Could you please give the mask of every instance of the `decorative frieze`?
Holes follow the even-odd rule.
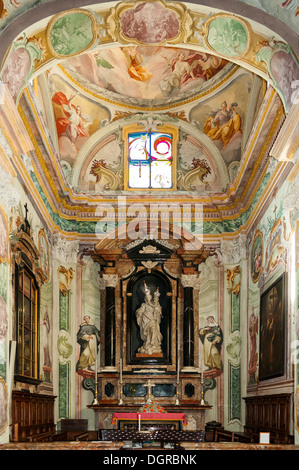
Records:
[[[53,253],[52,251],[53,258],[58,260],[64,264],[77,264],[79,249],[79,242],[76,240],[68,240],[59,236],[61,235],[54,235]]]
[[[222,261],[224,265],[227,264],[231,265],[233,264],[237,264],[243,259],[247,259],[248,250],[247,247],[247,236],[244,234],[240,234],[239,237],[235,238],[231,240],[222,240],[221,243]]]
[[[10,174],[4,171],[4,170],[0,165],[0,200],[2,200],[6,208],[10,209],[13,207],[17,206],[20,200],[20,194],[18,190],[12,185],[12,178]]]

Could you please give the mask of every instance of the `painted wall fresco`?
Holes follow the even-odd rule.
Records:
[[[285,271],[289,271],[289,262],[288,257],[292,251],[289,242],[293,230],[292,223],[289,217],[289,213],[285,211],[284,203],[284,199],[291,189],[287,181],[274,196],[273,201],[266,213],[259,222],[252,235],[250,247],[250,257],[248,265],[249,275],[248,331],[248,385],[253,385],[257,383],[260,363],[259,352],[261,307],[265,314],[265,308],[261,303],[261,295],[269,289]],[[285,315],[283,327],[287,330],[288,319]],[[285,294],[287,297],[289,291],[285,290]],[[289,277],[289,284],[293,281]]]
[[[277,18],[286,24],[297,32],[299,32],[299,26],[297,17],[299,13],[299,8],[297,0],[287,0],[283,1],[279,0],[271,0],[271,2],[264,0],[239,0],[242,2],[253,6],[259,8],[264,11]]]
[[[234,84],[228,84],[224,91],[193,108],[190,114],[191,121],[197,121],[201,130],[210,138],[221,153],[228,167],[232,162],[240,160],[242,149],[245,143],[243,130],[245,129],[247,114],[247,108],[249,104],[250,91],[252,86],[252,76],[247,74],[234,81]],[[247,93],[243,92],[247,89]]]
[[[87,99],[81,94],[65,82],[57,75],[52,75],[50,81],[51,98],[54,118],[56,126],[59,155],[60,159],[66,162],[71,166],[82,146],[86,143],[90,136],[100,128],[100,123],[105,119],[109,118],[109,113],[101,106]]]
[[[38,41],[34,39],[28,40],[24,33],[13,44],[4,63],[0,76],[2,81],[6,83],[15,102],[17,102],[21,91],[28,84],[34,69],[34,63],[42,58],[43,52],[39,45]]]
[[[277,18],[298,32],[299,31],[297,17],[299,13],[298,10],[298,5],[296,0],[287,0],[283,1],[279,0],[272,0],[270,4],[269,4],[268,0],[240,0],[242,3],[251,5],[264,11]],[[0,31],[2,30],[16,18],[25,12],[41,4],[45,5],[52,2],[49,0],[2,0],[0,6]]]
[[[8,260],[9,262],[8,253],[8,222],[7,217],[2,207],[0,205],[0,378],[2,378],[4,384],[7,378],[7,339],[9,324],[8,309],[7,305],[8,299]],[[0,429],[4,430],[4,422],[0,424]],[[3,408],[3,420],[6,415],[6,411]],[[1,391],[2,395],[4,392],[4,387]]]
[[[269,42],[262,42],[257,45],[257,51],[255,55],[257,62],[262,62],[266,64],[270,75],[274,82],[275,87],[278,90],[287,110],[290,110],[296,99],[296,95],[298,90],[299,76],[299,63],[296,57],[287,45],[278,41]]]
[[[27,84],[33,72],[54,58],[68,58],[100,45],[119,41],[122,45],[134,41],[136,46],[129,45],[120,49],[125,52],[126,58],[119,56],[121,67],[113,66],[115,71],[125,71],[125,64],[134,80],[154,83],[155,77],[159,76],[159,68],[150,70],[149,57],[144,51],[145,45],[157,43],[156,55],[163,44],[199,44],[204,51],[199,52],[203,57],[204,63],[197,79],[208,76],[205,71],[218,69],[221,59],[206,60],[210,53],[223,54],[228,58],[245,60],[244,65],[250,62],[252,67],[257,68],[262,74],[266,73],[274,82],[274,86],[278,86],[288,109],[288,89],[284,82],[290,78],[287,74],[288,69],[293,66],[294,57],[279,58],[280,67],[278,81],[274,69],[270,70],[270,65],[262,66],[255,57],[257,44],[269,42],[274,35],[261,36],[259,32],[253,31],[249,22],[235,15],[217,13],[212,16],[205,13],[187,11],[184,3],[178,2],[167,5],[162,2],[143,2],[134,7],[120,3],[106,11],[95,12],[90,9],[75,9],[60,13],[51,18],[45,30],[31,37],[26,38],[25,51],[14,49],[19,40],[15,41],[7,59],[10,65],[16,67],[16,73],[10,78],[15,96]],[[174,67],[173,59],[176,63],[175,75],[164,76],[160,86],[163,96],[171,96],[178,91],[186,90],[194,85],[186,84],[186,75],[190,77],[195,69],[194,61],[185,55],[182,59],[166,57],[173,64],[168,67]],[[111,69],[111,63],[98,51],[96,58],[91,60],[94,70],[101,64],[102,77],[90,82],[98,85],[103,80],[103,88],[107,90],[109,74],[105,68]],[[13,2],[14,7],[21,13],[27,8],[34,7],[36,2],[23,0],[22,2]],[[118,89],[117,93],[124,93],[120,83],[113,83],[113,89]],[[10,15],[7,10],[3,14],[3,21]],[[296,81],[298,63],[293,71]],[[30,49],[30,66],[27,60]],[[5,77],[10,72],[6,68]],[[274,37],[273,42],[280,41]],[[148,39],[148,29],[151,33]],[[8,76],[4,79],[8,82]],[[199,21],[200,26],[196,26]]]

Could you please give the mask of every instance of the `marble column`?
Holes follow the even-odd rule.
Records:
[[[103,274],[102,278],[104,279],[106,287],[105,286],[106,293],[105,316],[105,368],[115,368],[116,364],[116,336],[115,301],[115,288],[118,283],[118,276],[115,274]]]
[[[194,367],[194,306],[193,297],[194,287],[198,285],[199,279],[197,274],[192,274],[184,275],[184,273],[181,277],[181,281],[184,291],[183,321],[183,367]]]

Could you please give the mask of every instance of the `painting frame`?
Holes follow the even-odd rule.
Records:
[[[259,381],[263,381],[283,376],[285,373],[285,364],[286,356],[285,352],[286,336],[286,288],[287,280],[286,273],[282,273],[261,295],[260,300],[260,326],[259,349]]]

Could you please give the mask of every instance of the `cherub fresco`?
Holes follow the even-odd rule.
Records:
[[[72,100],[75,98],[76,94],[75,94],[68,98],[63,92],[60,91],[55,93],[52,99],[57,131],[59,147],[60,157],[70,163],[74,160],[78,152],[90,136],[88,129],[88,127],[93,121],[91,117],[82,113],[81,106],[72,104]]]

